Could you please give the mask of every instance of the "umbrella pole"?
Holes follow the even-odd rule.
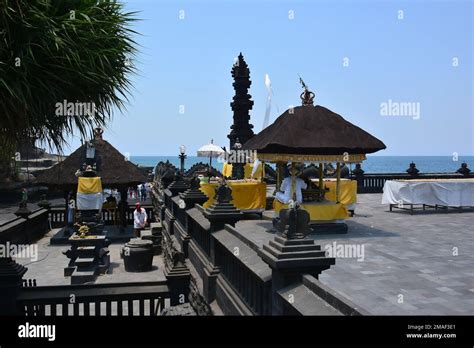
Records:
[[[209,178],[211,174],[212,162],[212,154],[211,152],[210,160],[209,165],[208,176]]]
[[[339,203],[340,197],[340,164],[341,163],[337,162],[337,167],[336,172],[337,176],[336,183],[336,202]]]

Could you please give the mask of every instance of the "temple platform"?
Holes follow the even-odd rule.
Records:
[[[355,217],[347,218],[348,234],[332,235],[310,235],[323,250],[335,252],[336,264],[319,276],[319,280],[325,285],[348,299],[360,308],[371,314],[380,315],[471,315],[474,311],[474,244],[472,243],[474,212],[454,213],[447,214],[443,212],[431,210],[411,216],[403,212],[389,212],[389,206],[381,204],[382,194],[359,194]],[[17,259],[29,269],[24,278],[36,278],[39,285],[52,285],[69,284],[71,280],[63,275],[63,269],[69,260],[61,253],[68,247],[50,244],[50,240],[60,230],[54,229],[38,241],[38,261]],[[111,267],[108,273],[97,278],[96,283],[109,282],[141,282],[164,279],[162,255],[153,257],[153,271],[142,273],[126,273],[119,253],[123,243],[110,244]],[[242,237],[258,247],[269,242],[275,235],[269,231],[272,226],[270,218],[275,213],[267,209],[262,220],[258,215],[252,219],[237,222],[236,229]]]
[[[425,211],[412,216],[402,212],[389,212],[389,206],[381,204],[382,194],[359,194],[355,216],[346,220],[348,227],[348,234],[336,235],[310,235],[323,250],[335,250],[336,264],[320,275],[319,280],[371,314],[386,315],[472,315],[474,311],[474,243],[470,242],[474,233],[474,212],[454,213],[448,214],[438,211]],[[260,247],[274,238],[274,234],[269,232],[272,226],[268,218],[273,215],[273,211],[265,211],[266,220],[239,221],[235,228],[246,238]]]
[[[63,245],[51,245],[50,240],[52,236],[58,233],[58,229],[54,229],[37,242],[38,248],[38,260],[34,261],[18,258],[17,262],[26,266],[28,270],[23,279],[36,279],[38,286],[55,285],[70,285],[70,277],[65,277],[63,269],[68,264],[69,260],[62,252],[67,250],[69,246]],[[125,283],[157,281],[166,280],[163,272],[164,266],[161,255],[154,256],[152,270],[147,272],[134,273],[125,271],[123,259],[120,258],[120,251],[124,243],[109,244],[110,266],[106,274],[97,276],[95,283]]]

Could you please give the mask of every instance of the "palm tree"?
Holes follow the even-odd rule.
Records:
[[[84,138],[89,137],[94,127],[104,127],[110,119],[113,108],[122,109],[130,93],[130,74],[136,70],[130,63],[135,56],[137,45],[132,38],[136,32],[129,27],[136,19],[136,12],[124,12],[123,4],[115,0],[0,0],[0,146],[4,156],[10,157],[12,149],[26,137],[32,136],[61,151],[69,134],[77,134]],[[71,108],[71,103],[88,107]]]

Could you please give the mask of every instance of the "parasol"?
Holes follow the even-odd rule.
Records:
[[[209,163],[209,170],[211,169],[212,163],[212,158],[220,157],[221,155],[225,153],[225,152],[221,147],[214,144],[213,145],[213,140],[212,138],[210,143],[199,148],[197,152],[197,156],[200,157],[209,157],[210,162]]]

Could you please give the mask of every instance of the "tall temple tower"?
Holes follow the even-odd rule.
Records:
[[[232,102],[230,104],[233,111],[233,123],[231,127],[231,131],[228,137],[230,140],[230,149],[234,149],[234,145],[237,139],[242,145],[254,135],[253,126],[250,122],[250,116],[249,112],[252,108],[254,103],[251,99],[251,95],[247,93],[251,84],[250,77],[250,72],[247,64],[244,59],[242,53],[240,53],[237,60],[234,64],[231,71],[234,81],[233,86],[235,91],[235,95]]]

